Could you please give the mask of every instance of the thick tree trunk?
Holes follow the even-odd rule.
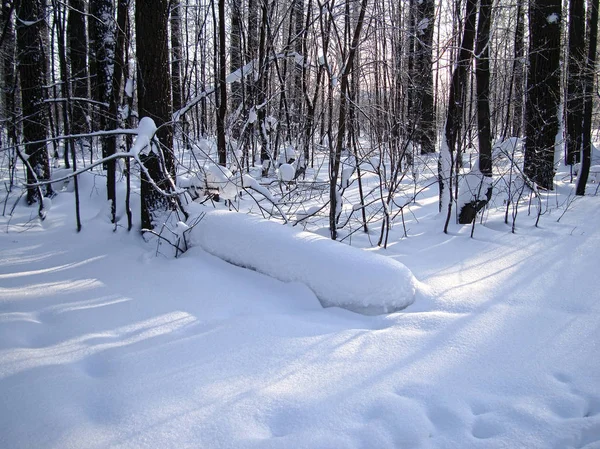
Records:
[[[175,174],[175,162],[172,150],[172,126],[163,126],[170,121],[172,112],[171,102],[168,37],[168,0],[147,0],[136,2],[135,14],[137,45],[136,50],[138,65],[137,87],[139,116],[152,118],[159,129],[156,136],[161,145],[161,150],[156,149],[144,157],[142,161],[152,179],[158,186],[167,191],[172,188],[171,182]],[[171,202],[157,191],[150,183],[145,173],[142,173],[141,193],[142,199],[141,216],[143,229],[153,229],[156,216],[170,208]]]
[[[72,121],[72,130],[74,134],[79,134],[88,132],[88,103],[78,99],[85,99],[89,98],[89,76],[87,62],[87,54],[88,50],[85,21],[86,7],[86,2],[83,0],[70,0],[67,24],[67,55],[70,67],[70,76],[71,92],[75,98],[74,103]]]
[[[90,2],[90,17],[88,26],[90,53],[91,91],[93,99],[96,103],[97,113],[93,116],[92,125],[92,130],[107,130],[107,115],[111,92],[114,57],[114,37],[115,25],[113,0],[96,0]],[[103,139],[103,157],[108,156],[106,141]]]
[[[435,111],[433,97],[433,70],[432,61],[433,47],[434,13],[435,7],[434,0],[422,0],[416,4],[416,32],[414,72],[415,76],[414,86],[415,90],[415,99],[413,107],[416,112],[415,124],[416,140],[420,145],[422,154],[435,153],[436,134]]]
[[[541,187],[549,190],[553,189],[555,144],[559,126],[559,120],[558,113],[560,101],[560,47],[561,25],[561,0],[531,0],[529,12],[530,39],[529,60],[529,69],[527,83],[526,108],[526,128],[524,172],[528,176]]]
[[[491,19],[492,0],[480,0],[480,7],[477,32],[476,57],[476,80],[477,102],[478,141],[479,145],[479,168],[482,174],[486,176],[492,176],[492,142],[490,120],[489,89],[490,83],[489,42]]]
[[[225,5],[225,0],[219,0],[218,5],[218,22],[219,51],[218,66],[218,98],[217,123],[217,141],[219,165],[226,166],[226,147],[225,122],[227,111],[226,67],[226,54],[225,50],[226,46]]]
[[[242,4],[241,0],[232,0],[231,3],[230,24],[230,43],[229,47],[230,59],[230,72],[240,69],[242,66],[242,39],[241,8]],[[236,111],[242,103],[242,83],[243,79],[234,81],[231,85],[231,92],[230,96],[231,108],[232,111]],[[234,126],[235,132],[239,131],[238,127]]]
[[[512,135],[518,137],[523,133],[524,97],[524,85],[525,81],[524,70],[524,57],[525,53],[524,38],[525,9],[523,4],[524,0],[517,0],[517,18],[514,42],[513,84],[514,95],[511,103],[513,112],[512,119]]]
[[[23,119],[23,138],[26,143],[26,150],[29,166],[33,171],[27,170],[27,183],[33,183],[37,180],[50,180],[50,167],[48,154],[44,140],[47,138],[47,109],[44,105],[44,96],[43,87],[46,83],[46,61],[44,55],[44,40],[42,33],[46,31],[44,9],[41,4],[41,0],[21,0],[17,12],[17,37],[18,59]],[[42,198],[37,198],[38,189],[29,187],[27,194],[27,202],[31,204]],[[53,194],[49,183],[46,187],[46,195]],[[43,142],[27,144],[27,142],[41,141]]]
[[[586,61],[585,46],[585,11],[583,0],[569,0],[569,27],[567,92],[565,114],[566,130],[566,143],[565,164],[570,165],[580,162],[580,155],[582,146],[584,102],[584,73]]]
[[[440,198],[440,211],[447,207],[447,217],[443,232],[447,231],[452,209],[452,200],[453,180],[458,150],[457,145],[458,138],[461,128],[464,111],[464,99],[469,77],[468,72],[471,62],[474,41],[477,10],[477,0],[467,0],[463,33],[460,49],[452,76],[448,102],[448,107],[443,138],[442,149],[440,153],[439,174]]]
[[[581,166],[577,183],[576,194],[582,196],[585,194],[585,189],[588,178],[591,162],[592,134],[591,136],[593,105],[593,89],[596,64],[599,5],[598,0],[591,0],[590,5],[591,10],[588,23],[589,35],[589,43],[586,70],[584,75],[585,91],[584,89],[585,100],[583,130],[583,148]]]

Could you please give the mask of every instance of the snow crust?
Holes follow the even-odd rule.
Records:
[[[199,246],[206,251],[231,263],[254,270],[285,282],[299,282],[308,286],[316,295],[324,307],[335,306],[370,314],[386,313],[403,309],[414,302],[418,284],[411,272],[402,264],[391,259],[342,244],[318,235],[293,229],[248,215],[223,211],[209,211],[191,233],[191,244]]]

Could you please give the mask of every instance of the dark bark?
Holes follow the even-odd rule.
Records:
[[[560,47],[561,25],[561,0],[532,0],[530,3],[529,16],[530,36],[529,65],[527,84],[525,128],[526,127],[524,172],[530,179],[538,184],[541,188],[549,190],[553,189],[555,141],[559,128],[558,108],[560,103]]]
[[[65,28],[66,17],[65,7],[54,0],[52,1],[56,32],[61,79],[61,83],[64,88],[63,94],[66,100],[62,109],[63,123],[64,131],[65,135],[70,135],[72,130],[71,126],[72,122],[73,105],[71,101],[72,96],[67,65],[66,35]],[[82,227],[80,215],[80,205],[78,181],[77,174],[73,179],[75,199],[76,229],[79,233]],[[77,159],[73,140],[69,139],[65,144],[65,154],[71,153],[72,159],[73,171],[77,171]],[[66,148],[71,149],[68,152]]]
[[[217,142],[219,165],[226,166],[226,145],[225,122],[227,111],[226,67],[226,54],[225,50],[226,46],[225,5],[225,0],[218,0],[218,37],[219,41],[218,76],[218,98],[217,121]]]
[[[266,107],[265,102],[267,97],[268,79],[268,63],[267,59],[268,51],[267,35],[268,13],[267,5],[264,0],[261,4],[261,21],[258,54],[259,75],[256,87],[256,104],[261,106],[257,112],[257,123],[261,146],[260,158],[263,169],[262,176],[266,176],[269,170],[271,156],[269,131],[267,130],[266,113]]]
[[[92,98],[97,104],[92,124],[93,130],[107,130],[107,121],[108,105],[110,100],[114,59],[114,32],[115,26],[113,0],[94,0],[89,3],[90,14],[88,26],[90,55],[91,92]],[[103,141],[103,157],[108,156],[105,139]]]
[[[85,20],[86,4],[85,0],[69,0],[69,9],[67,23],[67,56],[70,68],[70,77],[71,91],[74,97],[84,99],[89,98],[89,76],[87,62],[87,55],[88,49]],[[72,131],[77,134],[89,132],[87,121],[88,111],[88,103],[76,100],[74,102],[72,121]]]
[[[566,131],[566,143],[565,164],[570,165],[580,162],[580,155],[582,146],[584,101],[584,72],[586,60],[585,43],[585,10],[583,0],[569,0],[568,61],[567,92],[565,113]]]
[[[478,139],[479,147],[479,168],[482,174],[486,176],[492,176],[492,143],[490,121],[489,88],[490,84],[489,39],[491,19],[492,0],[480,0],[480,9],[477,29],[476,60],[476,75],[477,109]]]
[[[352,71],[357,48],[364,23],[364,18],[368,0],[362,0],[359,14],[351,43],[345,61],[345,65],[341,77],[341,93],[340,98],[337,140],[335,148],[335,152],[330,159],[330,208],[329,219],[331,238],[337,240],[337,213],[338,197],[337,182],[340,166],[342,149],[346,132],[347,99],[349,90],[349,76]]]
[[[126,38],[126,32],[128,25],[128,6],[129,0],[118,0],[117,11],[116,43],[115,48],[114,70],[112,78],[111,94],[109,103],[107,128],[117,129],[120,125],[119,112],[118,113],[123,82],[123,73],[125,64],[124,57],[124,53]],[[111,204],[111,222],[116,223],[116,160],[111,160],[106,164],[107,174],[107,198]],[[117,136],[111,136],[106,139],[107,153],[110,155],[117,153]]]
[[[135,15],[137,43],[136,51],[137,59],[137,84],[139,117],[151,117],[159,129],[156,135],[161,149],[156,148],[142,159],[150,177],[158,186],[167,191],[172,188],[171,182],[175,174],[175,162],[172,150],[172,127],[164,124],[170,121],[172,112],[171,102],[168,37],[168,0],[147,0],[136,2]],[[141,216],[143,229],[152,229],[154,225],[153,220],[161,213],[171,208],[172,203],[153,187],[144,173],[142,173],[141,193],[142,199]]]
[[[27,155],[30,169],[27,170],[27,183],[33,183],[37,180],[50,180],[50,167],[48,154],[44,140],[47,136],[47,109],[44,105],[44,94],[42,86],[46,85],[46,62],[43,49],[44,41],[42,34],[46,32],[44,9],[41,4],[41,0],[21,0],[17,12],[17,24],[16,28],[17,36],[18,59],[23,119],[23,138],[26,144],[25,150]],[[27,201],[30,205],[40,199],[36,188],[28,188]],[[52,195],[51,185],[47,184],[45,195]],[[35,141],[43,141],[40,143],[26,143]]]
[[[230,44],[229,48],[230,58],[230,72],[240,69],[242,66],[242,26],[241,22],[242,18],[241,11],[241,0],[232,0],[231,5],[230,22],[231,20],[230,33]],[[231,110],[236,111],[242,102],[242,78],[238,81],[236,81],[231,84],[231,95],[230,93]]]
[[[183,106],[182,60],[183,62],[182,41],[181,16],[182,5],[180,0],[171,0],[171,15],[170,19],[171,29],[171,71],[172,93],[172,103],[174,112],[180,110]]]
[[[584,77],[585,88],[584,93],[585,97],[583,131],[583,145],[582,158],[580,172],[577,183],[576,194],[581,196],[585,194],[585,189],[589,174],[591,162],[592,135],[591,131],[592,125],[593,101],[593,89],[596,64],[597,43],[599,4],[598,0],[591,0],[590,5],[591,12],[590,13],[588,26],[589,34],[589,42],[587,62]]]
[[[415,78],[414,82],[415,96],[413,107],[416,138],[417,143],[421,146],[421,154],[435,153],[436,134],[435,111],[433,97],[433,67],[432,63],[433,47],[434,17],[435,5],[433,0],[422,0],[416,4],[416,40],[414,50],[414,72]]]
[[[14,10],[15,5],[14,2],[3,2],[0,11],[0,29],[2,33],[2,39],[0,43],[1,79],[2,105],[1,118],[5,120],[7,133],[10,145],[17,143],[16,104],[16,97],[17,85],[16,70],[15,47]]]
[[[512,135],[519,137],[523,132],[524,98],[524,89],[525,77],[524,66],[525,47],[524,43],[525,13],[525,9],[523,4],[524,0],[517,0],[517,19],[515,32],[514,45],[513,80],[512,86],[514,91],[513,99],[511,103],[513,111],[512,122]]]
[[[467,0],[466,5],[464,26],[462,39],[451,81],[444,134],[444,138],[450,155],[450,173],[444,173],[442,161],[439,166],[440,206],[440,212],[443,203],[442,199],[447,189],[449,199],[452,195],[454,168],[459,150],[457,146],[458,136],[460,132],[465,107],[464,102],[466,87],[469,79],[468,70],[471,64],[471,59],[475,37],[475,30],[477,10],[477,0]],[[452,199],[448,203],[448,211],[444,231],[446,233],[452,210]],[[442,152],[440,159],[444,156]]]

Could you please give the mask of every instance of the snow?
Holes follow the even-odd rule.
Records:
[[[215,164],[209,163],[205,169],[204,172],[206,183],[209,188],[218,189],[220,196],[224,199],[233,199],[238,195],[239,191],[238,186],[235,181],[234,176],[228,168]]]
[[[559,15],[556,13],[551,13],[553,14],[549,14],[546,19],[549,24],[553,24],[558,22],[559,20]]]
[[[462,177],[459,183],[459,194],[457,200],[457,207],[459,212],[467,204],[472,202],[487,201],[486,194],[492,185],[492,178],[484,176],[481,173],[477,162],[475,162],[471,170]]]
[[[357,249],[314,234],[300,231],[248,215],[223,211],[208,211],[191,233],[191,242],[209,253],[234,264],[254,270],[285,282],[299,282],[309,287],[325,307],[339,306],[351,310],[377,314],[403,309],[414,301],[418,283],[405,266],[391,259]]]
[[[279,177],[281,181],[286,182],[290,182],[294,180],[295,173],[295,169],[293,165],[292,164],[284,163],[278,168]]]
[[[131,79],[127,79],[125,87],[125,93],[127,97],[133,97],[134,81]]]
[[[233,213],[212,210],[194,227],[191,220],[174,228],[196,245],[176,260],[165,256],[158,240],[145,241],[137,232],[124,230],[123,186],[119,184],[116,231],[105,213],[105,191],[93,172],[80,175],[83,231],[75,233],[73,192],[59,192],[45,221],[36,220],[36,208],[19,203],[12,214],[0,218],[0,448],[309,448],[391,448],[519,448],[538,449],[597,448],[600,444],[599,290],[600,196],[574,199],[568,209],[550,209],[535,228],[534,218],[520,213],[515,235],[493,211],[469,239],[471,228],[451,224],[448,236],[442,233],[437,211],[437,189],[426,191],[412,210],[407,239],[398,225],[391,230],[389,249],[358,250],[291,228]],[[383,275],[371,263],[412,280],[402,263],[417,277],[415,302],[399,312],[370,316],[335,307],[322,308],[323,295],[342,305],[363,304],[363,295],[388,302],[397,291],[383,293],[393,285],[405,292],[406,284]],[[573,190],[559,171],[548,205],[560,204]],[[370,235],[356,234],[352,244],[368,248]],[[139,210],[139,193],[133,192],[132,209]]]

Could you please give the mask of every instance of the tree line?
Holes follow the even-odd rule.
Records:
[[[399,207],[397,191],[419,161],[433,161],[437,168],[441,211],[447,212],[446,229],[454,212],[461,223],[470,223],[491,198],[495,166],[494,145],[512,137],[523,138],[523,160],[519,170],[529,189],[553,190],[557,151],[564,151],[564,163],[577,169],[576,193],[583,196],[591,163],[599,0],[569,0],[565,11],[561,0],[401,0],[294,0],[285,3],[272,0],[7,0],[1,5],[1,143],[4,165],[14,174],[18,166],[26,167],[27,203],[37,203],[43,216],[43,197],[53,195],[50,179],[53,165],[73,170],[98,163],[106,175],[107,195],[115,217],[117,171],[129,173],[139,164],[142,228],[152,230],[161,211],[182,208],[177,186],[177,175],[191,170],[180,154],[198,149],[200,140],[213,140],[216,147],[214,163],[246,174],[258,166],[264,179],[283,163],[293,166],[292,180],[299,180],[316,164],[326,162],[328,187],[327,203],[331,238],[336,239],[342,223],[343,196],[348,180],[343,167],[353,160],[353,175],[359,182],[361,223],[367,228],[368,193],[361,186],[361,164],[368,160],[381,179],[379,217],[383,224],[380,245]],[[458,203],[460,178],[469,150],[475,147],[477,163],[470,173],[481,178],[480,191],[467,202]],[[145,116],[153,120],[157,131],[143,152],[131,153],[138,121]]]

